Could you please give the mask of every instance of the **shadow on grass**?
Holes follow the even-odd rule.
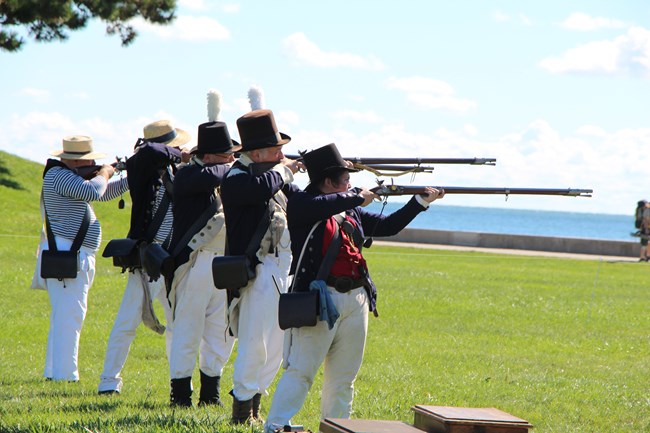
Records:
[[[25,188],[19,183],[12,179],[11,171],[5,166],[5,162],[0,161],[0,186],[4,186],[8,188],[19,190],[24,190]]]

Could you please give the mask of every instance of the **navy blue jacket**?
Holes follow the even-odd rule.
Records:
[[[268,202],[281,189],[288,198],[296,191],[300,191],[298,187],[292,184],[286,184],[279,173],[273,169],[254,176],[245,165],[236,162],[231,169],[236,171],[231,171],[224,180],[221,186],[221,196],[224,209],[227,234],[228,255],[240,255],[244,254],[253,235],[268,206]]]
[[[181,150],[159,143],[146,143],[139,147],[139,150],[126,161],[127,177],[132,204],[130,227],[128,237],[132,239],[144,239],[149,224],[153,216],[152,209],[157,191],[163,183],[161,177],[163,172],[170,166],[175,171],[175,164],[181,163]]]
[[[354,220],[362,236],[367,237],[382,237],[395,235],[409,224],[418,214],[426,209],[413,198],[401,208],[389,215],[378,214],[364,210],[360,205],[364,201],[363,197],[353,192],[347,192],[316,195],[302,191],[293,195],[288,202],[288,224],[290,232],[293,260],[291,268],[291,272],[296,279],[294,291],[308,291],[310,282],[315,280],[323,258],[322,250],[325,226],[324,222],[330,217],[344,211],[350,217]],[[314,225],[317,221],[323,221],[315,230],[306,249],[299,268],[295,268],[307,236]]]
[[[225,164],[219,164],[201,165],[194,162],[181,168],[175,176],[173,198],[174,205],[173,210],[174,217],[172,241],[169,250],[173,252],[177,245],[197,219],[217,198],[216,188],[220,186],[231,165]],[[189,254],[186,250],[184,255],[179,256],[177,262],[182,263],[186,261]]]

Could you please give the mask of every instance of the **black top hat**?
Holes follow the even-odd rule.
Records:
[[[289,136],[278,131],[272,111],[267,109],[261,109],[252,111],[240,117],[237,121],[237,125],[242,145],[242,151],[248,151],[287,144],[291,139]]]
[[[226,124],[220,121],[201,123],[198,128],[197,147],[192,153],[202,154],[233,153],[238,151],[242,148],[237,142],[231,139]]]
[[[347,167],[335,144],[331,143],[322,147],[306,153],[302,155],[303,161],[308,173],[311,184],[315,184],[329,175],[337,171],[346,170],[349,172],[358,172],[359,170]]]

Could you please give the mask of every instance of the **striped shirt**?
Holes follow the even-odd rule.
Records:
[[[94,201],[108,201],[116,198],[129,189],[126,177],[108,182],[103,176],[97,176],[90,180],[85,180],[72,171],[59,166],[55,166],[46,172],[43,182],[43,199],[52,231],[55,235],[73,241],[81,225],[86,209],[89,209],[90,224],[82,245],[96,252],[101,242],[101,228],[93,209],[89,202]]]
[[[169,235],[168,245],[171,240],[171,235],[173,224],[173,210],[171,204],[170,204],[158,230],[154,237],[154,241],[158,243],[163,244]],[[166,189],[164,183],[163,183],[157,191],[154,205],[152,209],[152,215],[155,215],[160,205],[163,198],[166,193]]]

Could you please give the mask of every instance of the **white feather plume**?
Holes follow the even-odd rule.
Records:
[[[264,109],[264,97],[263,92],[261,88],[257,86],[251,86],[248,92],[248,96],[250,105],[252,110]]]
[[[209,89],[207,96],[207,105],[208,121],[211,122],[217,121],[221,110],[221,94],[217,90]]]

